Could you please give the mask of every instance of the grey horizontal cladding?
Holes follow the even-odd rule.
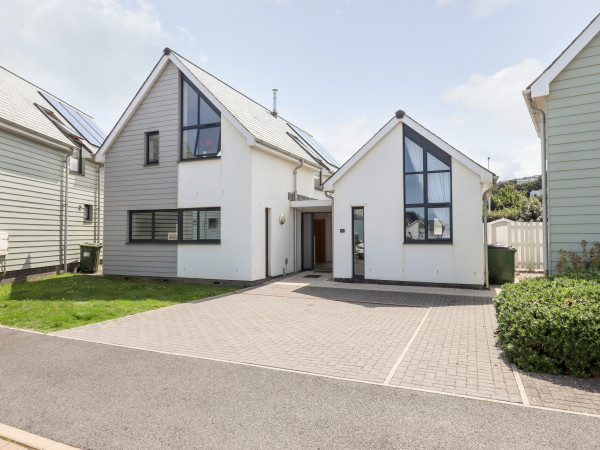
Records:
[[[552,223],[550,226],[550,231],[556,236],[560,234],[573,234],[577,236],[577,239],[582,239],[578,236],[585,235],[587,236],[592,235],[596,235],[600,236],[600,229],[597,224],[583,223],[578,222],[576,223],[562,224],[558,224]]]
[[[591,159],[595,158],[591,152],[596,153],[600,147],[600,142],[592,140],[577,142],[567,142],[559,144],[555,143],[551,145],[551,151],[548,160],[551,161],[555,158],[558,160],[581,159]]]
[[[550,212],[551,220],[556,216],[574,217],[573,221],[574,220],[578,221],[578,217],[582,217],[588,215],[598,215],[597,211],[591,210],[589,205],[587,203],[574,205],[572,201],[569,205],[568,199],[560,199],[564,201],[560,202],[553,200],[552,202],[553,206],[550,206]],[[591,205],[596,207],[599,205]]]
[[[591,93],[589,94],[574,94],[573,96],[560,98],[550,98],[548,104],[548,110],[549,116],[566,115],[559,109],[568,108],[576,108],[568,114],[576,113],[577,108],[584,105],[596,104],[600,99],[600,93]]]
[[[0,130],[0,231],[9,232],[9,253],[6,259],[6,270],[11,271],[56,266],[63,263],[64,203],[65,161],[66,153],[44,145],[21,136]],[[68,262],[79,261],[80,243],[94,241],[96,232],[96,222],[84,222],[82,208],[84,204],[92,204],[97,210],[97,164],[84,160],[84,176],[71,174],[69,178],[69,230]]]
[[[594,211],[591,211],[587,214],[578,215],[576,219],[576,223],[581,224],[592,224],[597,227],[600,222],[600,208],[598,208]],[[568,225],[573,224],[574,221],[572,216],[567,214],[561,215],[556,214],[551,218],[553,218],[552,225]],[[588,211],[588,208],[585,209]]]
[[[598,142],[600,139],[600,131],[581,132],[579,133],[554,136],[548,136],[548,145],[551,147],[558,144],[568,144],[582,142]]]
[[[570,90],[572,91],[577,88],[600,84],[600,74],[595,66],[591,66],[587,68],[579,70],[586,73],[579,76],[575,76],[570,78],[562,79],[556,78],[552,83],[553,93],[563,93],[562,91]]]
[[[128,236],[128,211],[139,209],[168,209],[177,207],[177,182],[179,151],[179,132],[178,128],[179,106],[179,72],[171,62],[164,70],[155,84],[124,127],[106,155],[106,175],[104,229],[104,274],[116,275],[172,277],[177,276],[177,245],[143,244],[127,244]],[[155,166],[145,166],[145,133],[159,130],[159,164]]]
[[[581,135],[587,133],[596,133],[600,131],[600,127],[599,122],[589,121],[584,122],[580,121],[574,124],[559,125],[553,124],[549,130],[548,136],[552,143],[554,138],[562,136],[567,136],[567,139],[573,135]]]
[[[600,121],[600,104],[593,104],[591,105],[586,105],[585,112],[581,111],[581,107],[576,111],[571,111],[570,114],[564,116],[549,118],[548,121],[548,125],[551,130],[555,127],[570,126],[587,123],[592,123]]]
[[[565,163],[554,163],[548,166],[552,168],[552,169],[548,171],[548,179],[550,182],[559,181],[573,181],[583,179],[587,182],[591,180],[597,179],[600,184],[600,179],[598,171],[598,167],[600,167],[600,157],[598,161],[589,161],[588,166],[586,167],[581,167],[571,168],[565,167]],[[553,185],[556,187],[562,187],[561,185]],[[571,187],[568,183],[565,187]]]
[[[551,126],[555,124],[561,125],[559,124],[568,123],[565,121],[572,121],[572,123],[576,123],[580,121],[585,121],[589,120],[587,116],[588,114],[600,111],[600,107],[598,102],[593,102],[576,103],[572,101],[569,104],[558,107],[557,105],[558,101],[553,101],[551,109],[548,109],[547,118],[548,116],[548,125]],[[588,99],[589,96],[583,96],[581,100]],[[563,123],[559,120],[563,118]],[[598,97],[600,100],[600,94]]]
[[[552,199],[557,199],[564,198],[569,199],[575,197],[579,197],[583,198],[590,197],[600,197],[600,187],[596,186],[583,189],[575,187],[571,187],[563,188],[558,189],[554,188],[550,190]]]
[[[559,100],[565,98],[569,98],[579,96],[586,96],[590,94],[594,94],[599,92],[599,88],[600,82],[595,82],[590,84],[576,86],[569,88],[565,88],[554,91],[552,91],[552,98]]]
[[[548,172],[561,172],[557,179],[563,177],[578,176],[578,174],[570,172],[577,172],[581,170],[600,169],[600,159],[598,158],[589,157],[586,159],[560,160],[558,161],[554,160],[550,160],[548,164]],[[552,177],[554,173],[549,176]]]

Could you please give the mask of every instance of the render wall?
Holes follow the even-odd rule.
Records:
[[[547,102],[548,134],[548,199],[551,260],[549,267],[554,274],[559,257],[558,252],[561,248],[570,251],[580,252],[582,238],[591,243],[600,240],[600,38],[598,34],[550,84],[550,92]]]
[[[334,254],[334,278],[351,278],[353,274],[352,235],[352,206],[364,207],[365,257],[365,279],[413,282],[461,284],[483,286],[484,280],[482,206],[480,177],[456,160],[452,158],[453,244],[404,244],[403,201],[403,139],[402,126],[396,126],[334,185],[334,214],[333,218]]]
[[[65,196],[65,164],[66,152],[0,129],[0,231],[9,233],[9,253],[7,257],[0,256],[0,273],[34,269],[51,268],[64,264],[63,251],[63,244],[65,225],[64,208]],[[68,263],[79,262],[80,243],[97,241],[97,237],[102,238],[102,205],[103,173],[100,174],[100,220],[84,221],[83,216],[83,205],[88,204],[93,206],[95,219],[98,212],[98,164],[84,159],[83,175],[69,173],[68,244]],[[98,233],[98,222],[101,228]]]
[[[178,246],[169,244],[128,244],[128,210],[174,209],[178,206],[177,186],[179,151],[179,71],[173,64],[169,63],[113,144],[105,159],[106,175],[105,201],[104,274],[168,277],[177,277],[177,256]],[[145,165],[145,133],[159,130],[159,165]]]
[[[298,237],[296,244],[296,264],[294,268],[294,211],[289,205],[288,193],[292,193],[294,189],[294,168],[298,166],[300,162],[288,160],[257,150],[252,150],[252,190],[251,203],[252,225],[252,280],[265,279],[266,271],[266,255],[265,208],[270,208],[271,212],[270,216],[269,275],[275,276],[300,270],[300,212],[296,218],[296,232]],[[316,199],[321,199],[325,198],[322,191],[314,188],[314,182],[313,175],[316,170],[307,166],[299,168],[297,175],[297,194]],[[284,224],[280,224],[279,219],[281,214],[285,215],[286,219]]]

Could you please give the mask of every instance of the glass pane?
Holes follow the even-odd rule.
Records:
[[[405,227],[405,236],[406,240],[425,240],[425,225],[424,208],[406,208],[404,217]]]
[[[440,173],[432,173],[428,174],[428,203],[451,203],[451,191],[450,172],[442,172]]]
[[[198,124],[198,95],[189,85],[185,80],[183,83],[183,126],[189,126]]]
[[[415,143],[409,139],[405,137],[405,150],[404,154],[405,160],[405,172],[423,172],[423,149]]]
[[[196,149],[195,156],[199,157],[206,156],[217,155],[219,152],[220,126],[216,127],[206,128],[199,130],[199,136]]]
[[[427,170],[429,171],[433,171],[450,170],[450,167],[431,154],[429,152],[427,155]]]
[[[75,148],[72,152],[72,153],[69,159],[69,166],[71,171],[80,173],[81,152],[81,148]]]
[[[198,211],[187,210],[182,212],[183,214],[182,224],[183,230],[183,240],[197,240],[198,232]]]
[[[148,163],[154,163],[158,162],[159,150],[159,134],[152,134],[148,136]]]
[[[221,222],[221,214],[220,210],[209,210],[207,211],[201,210],[198,212],[199,216],[200,240],[220,240]]]
[[[194,154],[194,150],[196,143],[196,137],[198,133],[198,129],[193,129],[189,130],[184,130],[182,136],[182,159],[192,159],[196,156]]]
[[[178,236],[177,232],[178,228],[178,211],[155,211],[155,219],[154,240],[177,240]]]
[[[451,235],[450,214],[450,208],[446,207],[440,208],[428,208],[428,237],[430,240],[435,239],[450,239]]]
[[[143,212],[145,213],[132,213],[131,218],[131,234],[132,240],[152,240],[152,213]]]
[[[220,123],[220,117],[212,108],[208,103],[201,98],[200,101],[200,124],[204,125],[214,123]]]
[[[364,264],[365,253],[364,230],[364,208],[353,208],[353,275],[361,277],[365,275]]]
[[[417,204],[424,203],[424,197],[423,174],[413,174],[411,175],[405,175],[405,200],[406,204]]]

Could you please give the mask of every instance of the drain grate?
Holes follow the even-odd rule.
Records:
[[[309,275],[305,275],[304,278],[320,278],[321,276],[322,275],[310,274]]]

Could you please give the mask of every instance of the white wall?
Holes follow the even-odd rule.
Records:
[[[365,215],[365,279],[415,282],[484,285],[482,206],[480,177],[456,160],[452,159],[453,244],[404,244],[403,203],[403,142],[402,125],[394,128],[334,185],[334,278],[352,278],[352,206],[363,206]],[[340,233],[340,229],[345,229],[345,233]]]
[[[251,280],[251,264],[250,243],[252,239],[250,213],[252,153],[241,133],[222,115],[221,122],[221,138],[222,158],[181,162],[178,169],[178,208],[221,207],[221,244],[179,244],[178,249],[177,277],[193,278],[241,280]]]
[[[294,269],[294,213],[289,204],[288,193],[293,192],[294,186],[293,170],[300,163],[287,160],[259,150],[252,150],[252,193],[251,197],[252,221],[252,280],[257,280],[265,277],[265,208],[271,208],[270,276],[281,275],[285,269],[286,273],[292,273]],[[316,169],[305,166],[298,170],[297,181],[298,194],[317,199],[325,198],[322,191],[314,189],[313,173]],[[297,262],[296,269],[300,271],[300,238],[298,238],[296,258]],[[300,227],[300,213],[297,213],[297,232],[299,237]],[[281,225],[278,217],[283,213],[286,217],[285,224]]]

